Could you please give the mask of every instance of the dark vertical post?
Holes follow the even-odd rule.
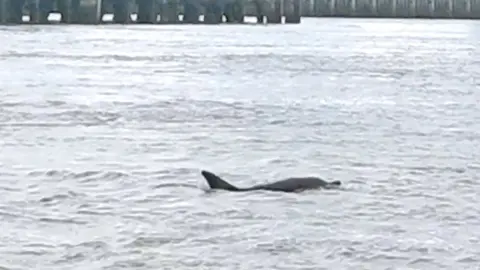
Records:
[[[164,0],[164,1],[160,8],[161,19],[160,19],[162,23],[177,23],[179,20],[178,16],[179,14],[178,3],[179,5],[178,0]]]
[[[256,6],[257,16],[257,23],[264,23],[265,10],[264,6],[262,2],[266,0],[254,0],[255,8]]]
[[[222,22],[223,13],[222,9],[219,4],[214,1],[208,3],[207,4],[204,17],[204,22],[207,24],[217,24]]]
[[[53,8],[53,1],[51,0],[30,0],[29,10],[30,12],[30,22],[33,23],[40,24],[44,24],[48,23],[48,17]]]
[[[168,3],[166,1],[168,0],[162,0],[160,4],[160,22],[162,23],[166,23],[168,20],[168,15],[167,17],[168,11]]]
[[[0,24],[6,24],[8,20],[8,9],[9,5],[8,0],[0,0]]]
[[[235,0],[233,7],[233,12],[234,20],[239,23],[243,23],[244,22],[245,12],[245,1],[243,0]]]
[[[267,19],[268,21],[268,23],[273,23],[277,24],[282,22],[283,8],[283,0],[273,0],[273,6],[269,11],[269,15]]]
[[[57,5],[58,9],[61,14],[61,23],[71,23],[73,18],[73,11],[72,0],[57,0]]]
[[[71,22],[81,24],[96,24],[100,23],[102,18],[101,16],[102,4],[102,0],[72,0],[72,15]]]
[[[126,24],[131,22],[131,17],[130,0],[115,0],[113,4],[113,8],[114,12],[113,21],[116,23],[122,24]]]
[[[224,13],[226,20],[227,23],[231,23],[235,22],[234,14],[235,2],[230,2],[226,4],[225,3],[224,9]]]
[[[195,24],[199,22],[199,18],[200,14],[198,1],[194,0],[184,0],[184,13],[183,22]]]
[[[169,18],[169,22],[176,23],[178,23],[179,19],[179,1],[177,0],[169,0],[168,9],[169,10],[168,14]]]
[[[137,0],[138,8],[138,13],[137,22],[140,23],[155,23],[157,20],[157,1],[155,0]]]
[[[9,24],[19,24],[23,23],[23,8],[25,1],[23,0],[4,0],[2,1],[0,0],[0,22],[6,23]]]
[[[288,23],[300,23],[301,19],[301,2],[298,0],[285,0],[284,4],[286,13],[285,14],[285,22]]]

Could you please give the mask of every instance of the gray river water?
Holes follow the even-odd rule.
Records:
[[[304,19],[301,25],[185,26],[0,26],[0,269],[63,269],[293,269],[480,269],[480,23],[469,21],[333,19]],[[343,189],[290,194],[261,191],[247,193],[205,192],[206,185],[199,170],[209,169],[237,186],[247,186],[292,176],[312,175],[343,182]]]

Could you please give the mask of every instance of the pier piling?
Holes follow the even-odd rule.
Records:
[[[131,22],[131,7],[132,5],[131,0],[116,0],[113,4],[113,20],[115,23],[122,24],[126,24]]]
[[[472,18],[476,19],[480,19],[480,0],[472,0],[470,3],[470,13]]]
[[[19,24],[23,22],[22,18],[23,14],[22,10],[25,2],[25,0],[0,0],[0,23],[7,24]]]
[[[29,0],[30,19],[30,23],[37,24],[45,24],[49,23],[48,18],[50,11],[53,10],[53,4],[54,4],[52,0]],[[22,3],[22,7],[23,9],[23,5]]]
[[[468,18],[470,14],[471,6],[471,1],[469,0],[456,0],[454,1],[453,2],[453,16],[457,18]]]
[[[160,21],[163,23],[178,23],[179,19],[179,11],[178,7],[179,3],[178,0],[166,0],[165,2],[164,0],[160,7]]]
[[[266,14],[266,8],[263,2],[264,1],[258,0],[254,0],[254,4],[256,9],[256,15],[257,13],[256,19],[257,17],[257,23],[264,23],[264,19]]]
[[[138,23],[149,23],[151,24],[156,23],[157,19],[157,0],[137,0],[138,7],[137,20]]]
[[[74,13],[78,8],[79,1],[77,0],[59,0],[61,1],[57,1],[57,8],[61,15],[61,22],[64,23],[72,23],[75,15]]]
[[[332,7],[334,2],[333,1],[325,0],[315,0],[313,8],[314,8],[313,14],[315,14],[315,16],[331,16]]]
[[[354,14],[358,16],[359,17],[368,17],[377,16],[377,1],[373,0],[369,0],[365,1],[358,1],[355,3]]]
[[[184,0],[184,13],[183,22],[191,24],[194,24],[199,23],[200,12],[200,8],[198,4],[198,1],[192,0]]]
[[[8,13],[9,4],[7,0],[0,0],[0,24],[6,24],[8,21],[8,17],[9,11]]]
[[[426,1],[415,1],[416,18],[417,17],[424,18],[428,18],[432,16],[433,14],[433,0],[428,0]]]
[[[73,10],[72,11],[73,15],[71,19],[72,23],[83,24],[97,24],[101,22],[102,18],[102,0],[73,0],[72,5]]]
[[[283,12],[283,8],[284,0],[274,0],[272,4],[272,1],[269,6],[269,10],[267,18],[267,22],[270,23],[274,24],[278,24],[282,22]]]
[[[301,2],[297,0],[284,0],[285,23],[300,23],[301,21]],[[347,1],[349,0],[345,0],[343,1]]]
[[[451,2],[448,0],[436,0],[434,4],[434,10],[433,15],[434,17],[443,18],[448,18],[452,16],[451,11],[452,9],[450,5]]]
[[[378,0],[376,3],[376,12],[377,16],[382,17],[388,17],[395,16],[396,12],[396,1],[395,3],[390,0]]]
[[[207,24],[218,24],[222,22],[223,18],[223,7],[214,1],[207,3],[205,10],[204,21]]]
[[[224,13],[225,19],[227,23],[231,23],[235,22],[234,13],[234,4],[233,2],[231,3],[227,3],[224,8]]]
[[[243,23],[244,22],[245,12],[245,1],[241,0],[237,0],[234,2],[233,9],[233,14],[235,22],[239,23]]]

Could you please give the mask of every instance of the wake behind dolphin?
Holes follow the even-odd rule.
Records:
[[[208,184],[211,189],[215,189],[239,192],[243,191],[264,190],[286,192],[297,192],[310,189],[326,188],[326,189],[340,186],[342,182],[336,181],[328,182],[320,178],[316,177],[293,177],[271,183],[265,184],[256,185],[251,187],[244,188],[240,188],[233,185],[220,178],[220,177],[208,171],[202,170],[201,173],[206,180]]]

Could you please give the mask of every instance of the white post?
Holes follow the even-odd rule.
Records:
[[[315,15],[314,8],[315,4],[315,0],[310,0],[309,9],[309,14],[310,16],[314,16]]]
[[[102,13],[101,15],[102,7],[102,0],[96,0],[96,16],[98,23],[101,23],[102,21]]]
[[[435,0],[428,0],[429,2],[429,11],[430,17],[434,17],[435,5]]]
[[[379,0],[371,0],[371,9],[372,13],[374,16],[378,16],[378,7],[377,9],[378,4],[377,1]]]
[[[410,16],[416,17],[417,13],[417,5],[416,0],[411,0],[409,4],[410,8],[410,12],[412,15]],[[420,0],[423,1],[429,1],[427,0]]]
[[[448,8],[449,16],[452,17],[453,17],[453,0],[448,0]]]

